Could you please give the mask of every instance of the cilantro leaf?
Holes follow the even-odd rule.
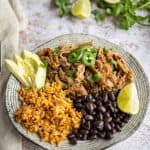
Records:
[[[69,14],[69,9],[66,7],[70,4],[70,0],[54,0],[55,5],[59,8],[59,13],[60,17],[61,17],[65,16]]]

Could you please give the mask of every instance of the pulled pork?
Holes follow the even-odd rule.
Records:
[[[123,88],[123,87],[134,79],[133,73],[131,69],[129,69],[125,62],[119,53],[116,52],[111,50],[103,50],[102,48],[98,48],[96,60],[95,65],[92,67],[85,67],[85,65],[80,62],[74,63],[76,64],[71,64],[67,61],[67,57],[74,49],[87,45],[92,45],[92,42],[87,42],[85,43],[78,44],[72,45],[66,45],[66,44],[59,46],[60,50],[58,54],[54,54],[53,49],[47,48],[45,48],[38,52],[38,55],[46,61],[47,61],[49,65],[48,68],[47,77],[50,82],[54,81],[59,82],[62,86],[67,96],[68,95],[70,94],[79,96],[84,95],[88,95],[86,94],[104,90],[111,91],[116,91]],[[101,74],[100,80],[96,83],[91,83],[91,82],[87,80],[87,77],[93,74],[97,74],[97,73]],[[65,73],[69,70],[71,70],[75,71],[75,75],[73,76],[69,76]]]

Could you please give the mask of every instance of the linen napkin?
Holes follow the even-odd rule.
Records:
[[[0,39],[2,42],[2,46],[3,58],[7,58],[11,57],[14,51],[18,51],[19,31],[23,30],[26,28],[27,24],[27,20],[19,0],[0,0]],[[5,87],[8,77],[9,74],[5,67],[3,62],[2,71],[0,74],[0,138],[1,136],[0,143],[0,150],[22,150],[22,141],[21,137],[12,126],[8,118],[7,113],[5,109],[5,100],[4,96],[5,92]]]

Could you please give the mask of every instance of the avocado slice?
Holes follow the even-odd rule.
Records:
[[[27,62],[23,60],[21,56],[17,54],[14,54],[13,58],[15,62],[19,67],[23,69],[24,73],[24,75],[26,78],[30,83],[31,86],[32,84],[32,77],[31,79],[32,76],[30,75],[33,75],[33,72],[30,72],[34,70],[31,68],[33,68],[30,64],[29,66],[29,62],[28,64]]]
[[[38,66],[37,74],[36,72],[34,83],[34,87],[38,89],[42,88],[45,84],[47,69],[47,67],[45,66],[41,67],[43,66],[39,67]]]
[[[25,77],[25,76],[23,68],[18,66],[14,61],[7,59],[5,59],[5,62],[6,66],[11,73],[26,87],[31,87],[31,85],[29,79]]]
[[[30,61],[34,67],[38,66],[43,65],[43,63],[38,55],[29,51],[25,50],[23,50],[22,54],[22,58],[25,59],[30,59]]]

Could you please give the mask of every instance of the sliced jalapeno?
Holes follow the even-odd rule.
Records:
[[[90,52],[85,52],[82,58],[82,62],[85,66],[89,66],[89,67],[94,65],[95,63],[95,59],[96,59],[94,54]]]
[[[78,49],[74,50],[70,55],[69,53],[68,60],[69,63],[74,63],[79,60],[80,60],[83,54],[83,51],[81,49]]]

